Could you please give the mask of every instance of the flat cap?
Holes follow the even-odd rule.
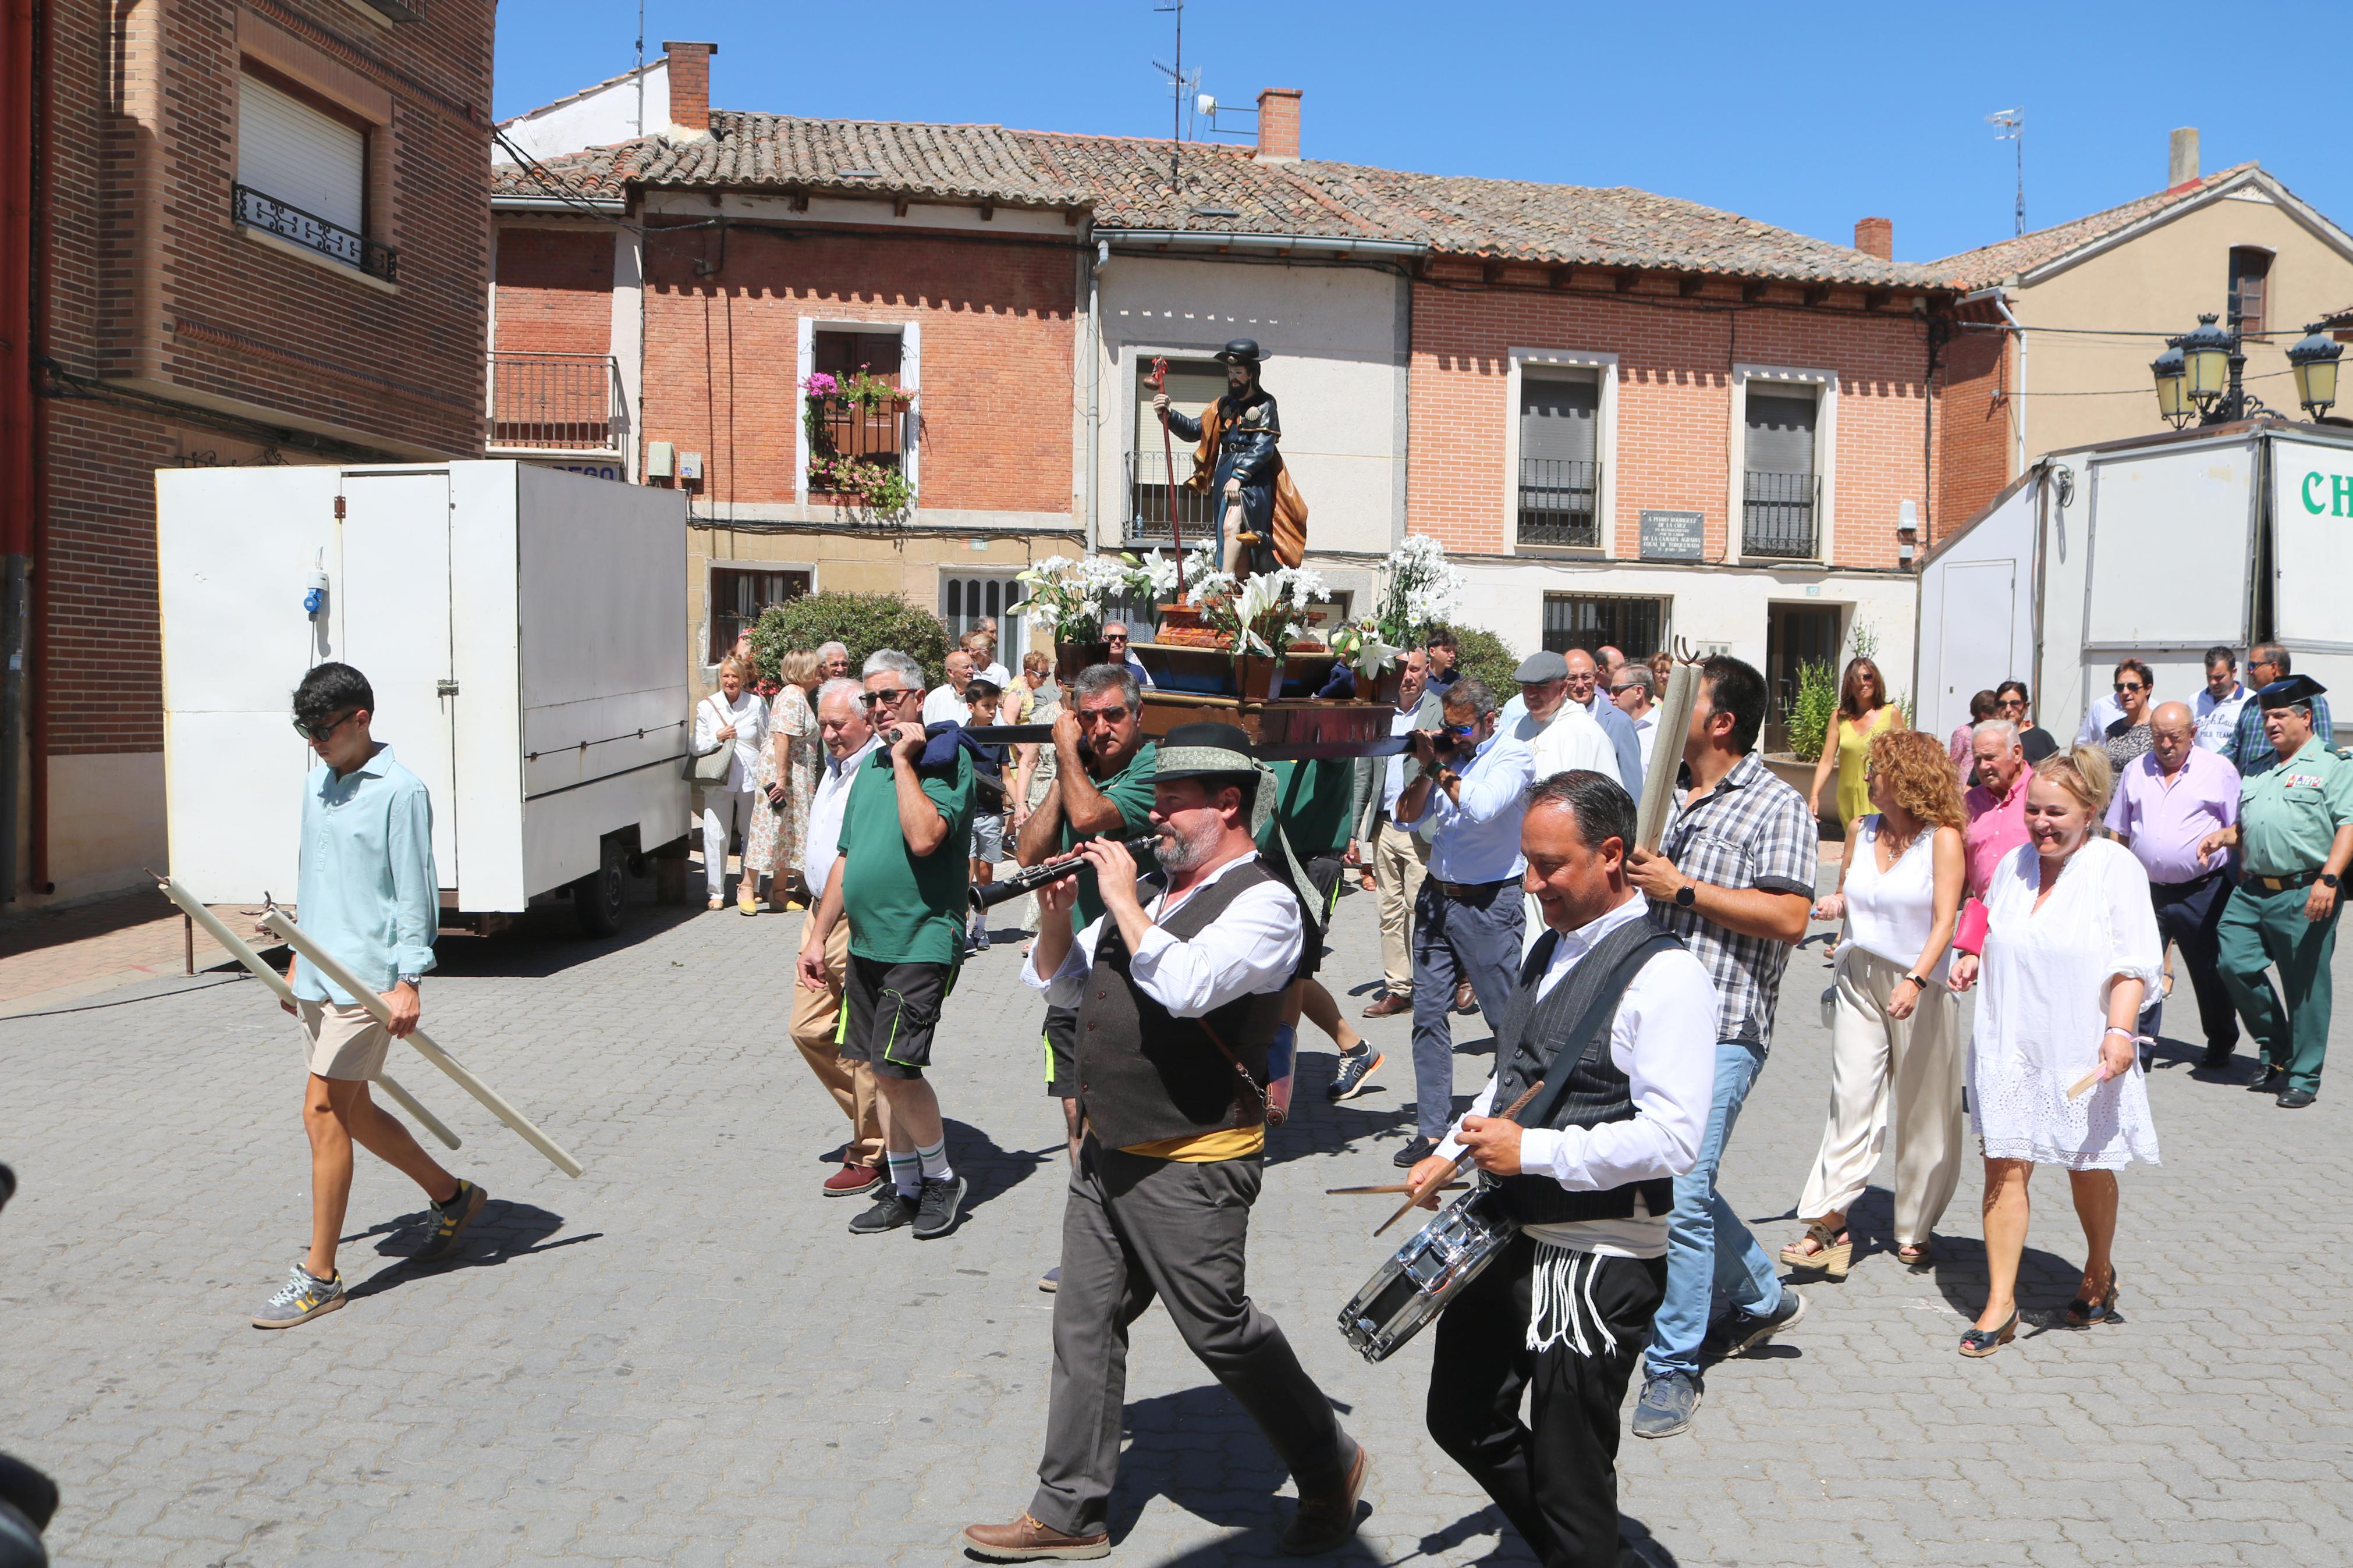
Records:
[[[1520,664],[1514,673],[1514,679],[1521,684],[1539,683],[1566,679],[1568,672],[1565,658],[1560,652],[1543,650],[1529,656]]]

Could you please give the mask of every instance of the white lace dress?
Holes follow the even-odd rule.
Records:
[[[1973,1124],[1988,1158],[2020,1159],[2075,1169],[2117,1169],[2135,1159],[2156,1164],[2160,1155],[2139,1066],[2070,1101],[2067,1089],[2094,1068],[2106,1024],[2106,1002],[2112,982],[2129,976],[2156,986],[2161,973],[2162,948],[2145,871],[2131,852],[2111,841],[2094,839],[2071,856],[2047,901],[2035,909],[2041,877],[2039,858],[2031,842],[2012,851],[1996,867],[1985,896],[1989,923],[1981,961],[1981,987],[1968,1072]]]

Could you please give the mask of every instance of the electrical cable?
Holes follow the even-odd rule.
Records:
[[[0,1016],[0,1025],[28,1019],[51,1017],[106,1009],[177,996],[247,981],[251,977],[241,971],[235,974],[221,976],[206,984],[182,985],[172,989],[117,1000],[42,1011]]]

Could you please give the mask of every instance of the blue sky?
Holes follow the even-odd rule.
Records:
[[[2353,224],[2353,171],[2331,37],[2343,40],[2343,4],[2275,4],[2234,29],[2212,5],[2043,3],[2008,16],[1948,5],[1618,5],[1523,0],[1404,4],[1390,0],[1189,0],[1185,15],[1185,63],[1219,99],[1248,107],[1264,86],[1302,88],[1306,155],[1423,171],[1647,188],[1845,243],[1862,215],[1892,217],[1898,259],[1924,261],[2010,236],[2014,179],[2011,147],[1995,141],[1988,112],[2025,105],[2028,226],[2038,228],[2155,191],[2164,184],[2168,131],[2198,124],[2206,172],[2253,158],[2337,222]],[[669,37],[716,41],[713,99],[720,107],[834,117],[972,121],[1093,133],[1167,134],[1171,98],[1153,62],[1171,60],[1173,18],[1145,0],[1021,0],[992,5],[930,0],[646,0],[647,53]],[[506,0],[499,8],[496,113],[508,116],[628,68],[637,25],[636,0]]]

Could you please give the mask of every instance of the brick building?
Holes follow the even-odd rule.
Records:
[[[33,392],[29,420],[11,419],[10,546],[31,568],[24,721],[7,736],[21,784],[15,883],[33,898],[74,896],[132,884],[143,865],[164,865],[164,790],[153,470],[175,466],[437,459],[481,454],[488,141],[493,14],[491,0],[47,0],[37,55],[8,54],[9,83],[32,82],[31,138],[9,150],[31,186],[30,353],[7,364],[10,393]],[[288,562],[287,636],[300,635],[301,562]]]

